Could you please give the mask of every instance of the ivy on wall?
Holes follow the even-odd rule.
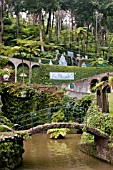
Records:
[[[32,113],[39,110],[50,107],[60,105],[62,104],[61,99],[61,95],[60,97],[59,91],[56,93],[50,94],[52,93],[45,91],[47,92],[41,91],[36,89],[31,86],[24,85],[24,86],[20,84],[16,84],[2,83],[0,87],[2,89],[0,93],[3,106],[2,107],[2,115],[6,117],[13,123],[17,123],[17,118],[19,118],[23,117],[23,124],[25,123],[24,120],[25,120],[30,118],[28,113]],[[24,115],[28,115],[27,117],[22,116]],[[29,122],[29,120],[28,120],[28,124]],[[32,118],[32,115],[31,116]]]

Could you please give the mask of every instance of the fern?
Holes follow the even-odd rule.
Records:
[[[50,138],[56,139],[60,138],[64,138],[69,130],[68,128],[56,128],[54,129],[49,129],[47,132],[47,134],[50,134]]]
[[[2,124],[0,126],[0,132],[2,132],[13,131],[13,129],[6,125]]]

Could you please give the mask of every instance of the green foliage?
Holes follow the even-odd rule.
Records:
[[[61,97],[57,93],[53,94],[52,94],[49,92],[40,91],[34,86],[35,87],[28,85],[30,86],[24,85],[24,86],[20,84],[16,84],[2,83],[1,86],[1,97],[3,105],[2,108],[2,112],[1,114],[9,119],[13,124],[17,124],[21,126],[23,126],[24,129],[32,127],[38,124],[43,124],[48,122],[48,110],[43,111],[45,110],[44,109],[49,107],[62,105]],[[3,122],[4,125],[7,122]],[[34,123],[34,122],[39,122],[35,124]],[[17,128],[16,126],[13,128]],[[13,126],[12,124],[11,128]]]
[[[95,21],[96,17],[94,12],[96,11],[103,14],[102,18],[98,20],[97,25],[98,29],[97,30],[98,38],[99,54],[102,58],[107,60],[107,56],[109,49],[109,43],[110,43],[110,59],[113,55],[112,44],[112,19],[113,21],[112,14],[113,10],[112,9],[112,1],[100,2],[99,0],[89,1],[82,1],[84,0],[78,1],[72,0],[71,2],[68,0],[65,1],[61,0],[60,1],[56,0],[51,1],[49,0],[44,1],[38,0],[27,0],[21,1],[23,0],[17,1],[12,0],[5,2],[4,15],[3,22],[4,20],[4,28],[3,41],[5,45],[10,45],[15,46],[17,42],[16,39],[18,37],[24,40],[30,40],[39,41],[41,37],[44,40],[43,44],[46,50],[46,51],[50,50],[52,51],[56,49],[65,49],[67,48],[75,51],[80,52],[81,56],[85,54],[94,58],[96,57],[96,50],[97,52],[96,45],[95,36],[92,32],[92,28],[94,28],[94,32],[96,32]],[[70,23],[66,21],[64,16],[67,12],[69,16],[71,22],[76,16],[76,25],[77,25],[76,29],[72,26],[73,28],[71,30],[69,29]],[[62,22],[59,34],[58,33],[58,28],[55,26],[59,24],[58,19],[59,14],[62,16]],[[27,15],[27,19],[23,19],[19,14],[23,11],[29,13],[29,18]],[[44,11],[44,15],[40,17],[42,17],[42,23],[38,22],[37,16],[42,14],[41,11]],[[52,18],[52,13],[56,13],[55,14],[56,19]],[[106,35],[106,28],[108,31],[109,35]],[[110,37],[110,42],[108,37],[108,39],[104,38],[107,36]],[[38,44],[39,50],[42,43]],[[64,11],[62,15],[61,13],[62,9]],[[42,37],[40,36],[40,30],[42,34]],[[82,10],[85,13],[81,13]],[[16,17],[13,16],[15,13]],[[53,25],[53,20],[55,21]],[[68,12],[71,11],[71,14]],[[89,8],[90,5],[90,10]]]
[[[113,117],[113,101],[112,103],[113,99],[113,93],[108,93],[108,97],[109,109],[110,115],[112,115]]]
[[[109,77],[109,80],[108,81],[111,87],[112,86],[113,88],[113,77]]]
[[[92,67],[93,66],[107,66],[108,64],[109,63],[105,60],[98,59],[94,60],[91,62]]]
[[[20,136],[25,140],[29,138],[30,138],[30,134],[27,132],[23,132],[19,134],[21,135]]]
[[[0,132],[3,132],[12,131],[14,130],[6,125],[0,124]]]
[[[63,97],[64,96],[64,92],[63,91],[58,89],[53,93],[46,92],[42,91],[38,91],[35,86],[31,85],[31,86],[16,84],[12,84],[5,83],[1,84],[2,91],[1,92],[2,104],[3,102],[2,111],[2,115],[6,117],[12,122],[13,122],[14,126],[13,125],[9,126],[15,129],[19,128],[20,129],[28,129],[35,126],[39,124],[42,124],[50,122],[71,122],[76,121],[80,123],[83,122],[86,111],[91,101],[91,97],[85,97],[82,99],[77,101],[77,105],[75,106],[76,101],[71,98],[67,96]],[[4,122],[2,123],[7,125],[9,125]],[[48,109],[50,108],[51,110]]]
[[[6,66],[7,62],[8,64],[9,59],[5,57],[2,58],[1,56],[0,59],[0,71],[2,71],[1,68],[4,68],[2,67]],[[2,48],[1,46],[0,48]],[[0,74],[1,74],[1,73],[0,72]]]
[[[68,128],[56,128],[54,129],[49,129],[47,132],[47,134],[50,134],[50,138],[56,139],[63,138],[64,138],[69,130]]]
[[[95,89],[101,87],[102,87],[102,86],[104,83],[104,81],[100,81],[102,82],[97,83]]]
[[[65,122],[66,120],[64,112],[63,114],[63,109],[59,109],[58,112],[52,114],[52,122]]]
[[[14,136],[16,137],[13,136],[9,138],[7,137],[6,141],[4,138],[3,143],[1,138],[0,142],[0,169],[16,169],[14,168],[21,164],[23,151],[23,141],[22,137],[18,137],[18,135]]]
[[[94,136],[88,133],[84,132],[83,133],[81,137],[81,142],[84,143],[88,143],[86,142],[90,143],[94,142]]]
[[[94,98],[94,95],[93,94],[89,94],[91,95],[84,96],[81,98],[76,100],[75,106],[80,105],[78,106],[84,107],[82,108],[87,110],[89,107],[91,103],[93,98]]]
[[[74,105],[75,109],[74,110],[74,115],[73,113],[74,120],[80,123],[82,123],[84,121],[84,117],[86,116],[88,108],[89,108],[92,102],[92,100],[94,97],[94,95],[90,94],[91,95],[84,96],[81,98],[76,100],[75,104]]]
[[[99,68],[95,67],[80,67],[72,66],[66,67],[68,66],[51,65],[46,65],[46,64],[44,65],[40,65],[40,67],[37,67],[33,68],[33,83],[42,84],[48,84],[46,83],[50,84],[50,83],[54,85],[58,85],[58,84],[70,82],[69,80],[50,80],[50,72],[73,72],[75,73],[74,77],[74,81],[79,80],[81,80],[89,77],[94,75],[108,72],[108,69],[110,73],[111,72],[113,71],[113,67],[97,67]]]
[[[3,124],[3,125],[7,125],[9,127],[13,127],[13,123],[6,117],[0,115],[0,125]],[[1,114],[2,114],[2,113],[1,112]]]
[[[89,108],[87,112],[86,119],[86,125],[90,127],[99,129],[99,130],[104,132],[108,134],[108,135],[112,137],[113,135],[113,116],[112,116],[108,113],[109,114],[99,112],[98,109],[97,105],[96,104],[96,100],[94,100]],[[82,138],[82,142],[86,142],[93,141],[94,137],[93,139],[93,135],[92,138],[90,134],[89,136],[85,131],[85,128],[84,131]]]
[[[17,76],[18,82],[19,82],[23,83],[23,77],[19,76],[23,73],[23,69],[21,64],[18,68]],[[24,78],[24,83],[27,83],[29,82],[29,75],[28,77],[29,73],[29,69],[28,66],[24,65],[24,74],[28,75],[25,77]]]

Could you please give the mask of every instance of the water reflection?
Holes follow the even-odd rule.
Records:
[[[51,155],[55,155],[60,156],[67,155],[72,152],[71,148],[68,148],[67,144],[63,142],[59,142],[59,140],[51,140],[51,141],[47,143],[48,150],[50,151]]]
[[[45,134],[39,134],[32,136],[32,138],[27,140],[24,144],[25,152],[23,156],[23,158],[24,158],[22,167],[21,167],[16,170],[108,170],[113,170],[113,166],[91,157],[83,153],[79,150],[78,144],[80,140],[81,135],[77,135],[75,134],[71,135],[67,135],[65,139],[53,140],[49,139],[49,136]]]

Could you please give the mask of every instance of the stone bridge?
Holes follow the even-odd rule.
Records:
[[[80,124],[76,122],[69,123],[67,122],[60,122],[58,123],[47,123],[43,125],[39,125],[28,130],[25,130],[25,132],[29,132],[32,136],[34,134],[46,132],[48,129],[59,128],[75,128],[75,132],[76,130],[81,131],[82,131],[83,127],[84,129],[84,126],[87,132],[88,133],[89,133],[96,136],[106,138],[104,139],[108,139],[109,138],[108,134],[105,133],[100,131],[101,130],[99,130],[95,128],[89,127],[83,124]]]
[[[77,123],[75,122],[71,123],[61,122],[62,123],[58,122],[60,123],[48,123],[43,125],[39,125],[35,127],[28,130],[22,131],[18,131],[18,133],[28,132],[32,135],[39,133],[43,133],[47,132],[48,129],[57,128],[70,128],[75,129],[75,134],[78,129],[79,133],[85,127],[86,132],[94,136],[94,142],[92,143],[81,143],[80,145],[80,149],[84,152],[91,155],[108,162],[111,163],[113,163],[113,149],[109,147],[109,139],[110,139],[109,135],[98,129],[90,127],[85,126],[87,125]]]

